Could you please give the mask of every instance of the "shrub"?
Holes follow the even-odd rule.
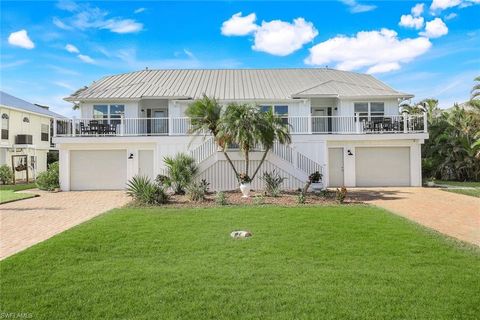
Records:
[[[310,177],[308,178],[311,183],[317,183],[321,181],[323,176],[319,171],[316,171],[308,176]]]
[[[7,184],[11,183],[13,179],[13,173],[9,166],[7,165],[4,165],[0,166],[0,180],[4,185]]]
[[[204,181],[203,179],[200,183],[194,182],[187,186],[186,190],[189,198],[192,201],[198,202],[204,200],[206,191],[205,190],[205,186],[202,182]]]
[[[127,184],[127,194],[133,197],[135,201],[141,204],[151,205],[164,204],[168,202],[169,197],[163,187],[158,184],[151,182],[149,178],[144,176],[134,176]]]
[[[336,199],[338,203],[344,203],[345,197],[346,199],[347,191],[346,187],[342,187],[341,189],[336,188]]]
[[[226,196],[225,192],[219,191],[221,192],[217,192],[215,199],[215,201],[217,205],[221,205],[223,206],[228,204],[226,197]]]
[[[297,196],[297,204],[305,204],[306,200],[306,194],[304,192],[300,192]]]
[[[163,187],[170,186],[170,180],[167,176],[159,174],[155,179],[155,183],[159,185],[160,186],[165,186]]]
[[[262,195],[255,195],[254,199],[253,200],[254,204],[257,205],[263,205],[265,202],[265,197]]]
[[[179,153],[174,157],[165,157],[164,161],[167,167],[167,172],[170,183],[174,190],[175,194],[185,194],[185,188],[191,183],[198,172],[198,168],[196,164],[194,159],[188,155],[183,153]]]
[[[208,192],[208,188],[209,190],[210,183],[208,183],[206,179],[202,179],[200,182],[200,186],[201,186],[204,192],[204,194],[207,194]]]
[[[36,180],[36,184],[39,189],[43,190],[52,191],[60,187],[59,182],[59,163],[57,162],[53,162],[55,163],[51,163],[47,171],[41,173],[37,176]]]
[[[283,182],[283,181],[287,179],[285,177],[281,177],[279,173],[274,169],[272,172],[264,172],[262,179],[265,181],[266,187],[266,191],[270,196],[277,197],[280,193],[280,187]]]

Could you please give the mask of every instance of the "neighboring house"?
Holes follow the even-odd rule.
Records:
[[[45,171],[47,167],[47,154],[52,147],[50,129],[54,118],[63,118],[62,116],[50,111],[44,107],[37,106],[26,101],[15,97],[4,92],[0,91],[0,110],[1,126],[0,149],[0,165],[6,164],[12,168],[12,156],[19,156],[23,155],[27,156],[27,163],[24,163],[24,157],[14,157],[14,161],[13,166],[26,165],[28,170],[29,179],[34,179],[41,172]],[[25,179],[27,175],[25,171],[16,172],[16,179]]]
[[[210,182],[212,191],[234,189],[238,186],[233,172],[211,139],[188,135],[189,120],[185,115],[186,108],[193,100],[201,98],[203,94],[216,98],[223,106],[231,102],[256,104],[263,110],[271,108],[290,125],[293,143],[287,146],[276,145],[260,172],[276,169],[287,179],[282,186],[286,189],[295,189],[303,186],[310,173],[320,169],[324,175],[323,182],[329,186],[421,186],[421,144],[428,138],[425,115],[399,115],[399,102],[414,97],[410,94],[396,91],[370,75],[327,69],[240,69],[236,70],[147,70],[104,77],[64,99],[80,105],[81,119],[57,120],[55,141],[59,149],[61,188],[65,190],[123,189],[128,179],[139,173],[153,178],[164,170],[163,157],[180,152],[190,153],[200,165],[200,177]],[[240,153],[232,153],[233,161],[241,168],[243,164]],[[262,187],[261,173],[252,184],[254,188]],[[252,163],[258,163],[261,153],[254,153],[251,158]]]

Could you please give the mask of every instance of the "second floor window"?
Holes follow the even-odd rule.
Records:
[[[96,119],[104,119],[103,123],[106,123],[119,124],[121,116],[124,115],[125,110],[125,106],[124,105],[116,104],[112,104],[110,105],[94,105],[93,108],[93,117]]]
[[[288,105],[273,105],[275,106],[267,105],[263,105],[261,106],[260,107],[260,111],[263,112],[267,112],[273,109],[273,111],[276,115],[280,117],[284,123],[288,123]]]
[[[1,139],[8,140],[9,136],[9,117],[5,112],[1,117]]]
[[[45,124],[41,124],[41,141],[49,141],[49,125]]]
[[[366,121],[381,118],[384,116],[384,103],[382,102],[358,102],[354,103],[354,112],[355,116],[359,115],[360,121]]]

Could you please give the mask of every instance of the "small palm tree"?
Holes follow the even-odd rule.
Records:
[[[167,168],[167,173],[169,182],[172,186],[174,190],[175,194],[185,194],[185,189],[194,179],[198,172],[198,167],[195,162],[195,159],[186,154],[180,153],[172,157],[165,157],[164,162]]]
[[[238,173],[229,156],[226,151],[226,144],[224,140],[220,139],[219,134],[219,128],[222,112],[222,108],[215,98],[210,98],[204,94],[203,98],[194,102],[189,105],[185,112],[190,119],[191,123],[191,127],[189,133],[195,134],[212,135],[216,143],[221,149],[227,160],[234,171],[237,177]]]
[[[470,106],[477,108],[480,112],[480,75],[473,80],[477,82],[473,87],[471,91],[471,97],[469,103]]]

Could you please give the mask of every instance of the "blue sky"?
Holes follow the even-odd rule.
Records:
[[[50,105],[53,110],[66,115],[74,115],[70,104],[61,99],[69,93],[102,77],[108,75],[148,68],[229,68],[328,67],[371,73],[396,89],[415,94],[417,98],[438,97],[443,108],[467,100],[474,77],[480,74],[480,0],[388,1],[342,1],[274,2],[233,1],[191,2],[180,1],[156,2],[33,1],[1,1],[0,82],[1,90],[35,103]]]

